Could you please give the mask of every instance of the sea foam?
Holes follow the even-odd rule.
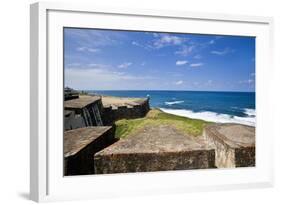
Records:
[[[256,110],[254,109],[245,108],[244,111],[244,113],[248,115],[249,116],[256,116]]]
[[[170,105],[183,103],[185,101],[173,101],[169,102],[165,102],[166,105]]]
[[[160,108],[162,111],[168,113],[180,116],[196,119],[199,119],[212,122],[223,123],[234,123],[247,125],[251,126],[255,126],[255,116],[254,118],[251,114],[247,117],[243,117],[233,116],[226,114],[221,114],[213,112],[208,111],[198,112],[194,112],[190,110],[178,109],[174,109]],[[253,110],[250,112],[253,113]]]

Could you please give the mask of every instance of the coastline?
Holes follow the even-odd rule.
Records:
[[[230,92],[222,91],[220,92],[214,91],[161,91],[141,90],[135,91],[129,90],[127,91],[123,90],[113,91],[108,90],[104,91],[92,91],[92,94],[97,94],[103,96],[116,96],[113,98],[137,98],[146,96],[150,96],[150,106],[161,110],[164,112],[184,117],[219,123],[234,123],[251,126],[255,127],[256,118],[255,101],[255,92]]]
[[[255,122],[256,118],[254,117],[244,117],[232,116],[225,114],[221,114],[213,112],[208,111],[196,112],[191,111],[193,110],[178,109],[158,108],[157,108],[166,113],[167,113],[196,120],[202,120],[215,123],[233,123],[237,124],[246,125],[250,126],[255,127]]]
[[[217,123],[207,119],[205,115],[201,119],[193,113],[189,111],[189,115],[183,113],[184,110],[158,108],[150,107],[150,97],[143,98],[121,97],[98,95],[88,95],[86,94],[64,101],[64,150],[68,150],[64,154],[64,175],[100,174],[113,173],[155,171],[181,169],[220,168],[242,166],[254,166],[255,162],[255,147],[254,140],[255,127],[251,127],[231,122]],[[218,131],[227,136],[223,141],[222,146],[216,143],[221,143],[220,136],[213,136]],[[228,150],[238,155],[233,162],[228,156]],[[149,165],[145,157],[157,159],[157,167],[154,160]],[[239,148],[240,143],[248,142],[247,147]],[[222,158],[216,157],[215,152],[222,152]],[[92,157],[95,156],[94,166],[90,166],[93,164]],[[249,114],[255,114],[250,110],[248,110]],[[167,158],[172,160],[167,164]],[[221,161],[226,161],[231,163],[221,163]],[[115,163],[114,166],[107,166]],[[144,164],[140,168],[139,164]]]

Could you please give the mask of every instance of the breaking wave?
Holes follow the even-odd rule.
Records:
[[[183,103],[185,101],[173,101],[169,102],[165,102],[166,105],[170,105]]]
[[[245,114],[249,116],[256,116],[256,110],[254,109],[245,108],[244,111]]]
[[[249,115],[247,117],[231,116],[233,115],[215,113],[215,112],[206,111],[200,112],[194,112],[190,110],[178,109],[174,109],[160,108],[162,111],[168,113],[176,115],[195,119],[199,119],[212,122],[223,123],[234,123],[247,125],[251,126],[255,126],[255,120],[256,122],[255,114],[255,110],[251,109],[245,109],[245,114]]]

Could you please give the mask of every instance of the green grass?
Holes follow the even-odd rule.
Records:
[[[189,135],[198,136],[202,134],[204,126],[210,123],[202,120],[193,119],[174,115],[162,112],[161,110],[155,109],[151,109],[146,116],[147,117],[142,118],[126,120],[127,119],[120,120],[115,123],[116,125],[116,132],[115,134],[117,138],[124,138],[132,134],[137,132],[146,126],[169,125],[173,126],[178,129]]]

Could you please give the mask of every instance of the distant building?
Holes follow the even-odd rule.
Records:
[[[67,87],[65,87],[64,90],[64,98],[65,102],[67,100],[76,99],[74,98],[79,98],[79,92],[71,88]]]

